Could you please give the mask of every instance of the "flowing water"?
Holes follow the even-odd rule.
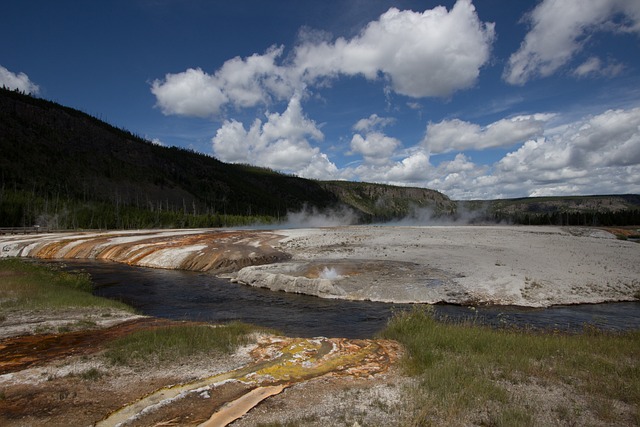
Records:
[[[95,294],[122,301],[134,307],[144,314],[162,318],[216,322],[236,320],[276,329],[290,336],[309,337],[317,336],[359,338],[371,337],[385,326],[388,319],[398,310],[407,309],[409,305],[332,300],[309,296],[276,292],[233,283],[205,273],[144,268],[103,261],[65,261],[66,269],[87,271],[96,285]],[[451,305],[434,305],[435,315],[456,320],[467,319],[496,326],[509,326],[581,331],[585,324],[607,330],[640,329],[640,302],[560,306],[543,309],[498,306],[473,308]]]

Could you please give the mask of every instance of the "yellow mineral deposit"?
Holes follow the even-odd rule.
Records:
[[[220,407],[203,426],[225,426],[243,415],[256,405],[265,399],[280,392],[290,385],[324,375],[365,377],[386,371],[399,354],[397,343],[381,340],[350,340],[342,338],[321,338],[309,339],[270,337],[263,340],[252,353],[256,362],[239,369],[188,383],[160,389],[114,412],[96,424],[96,426],[109,426],[121,424],[148,414],[158,407],[164,407],[192,393],[199,393],[205,390],[215,394],[215,388],[231,381],[239,382],[247,386],[248,392],[239,398]]]

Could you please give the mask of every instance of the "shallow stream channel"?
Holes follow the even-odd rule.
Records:
[[[188,320],[218,323],[236,320],[276,329],[289,336],[306,337],[323,336],[327,337],[370,338],[383,329],[394,312],[409,309],[412,305],[344,301],[266,290],[234,283],[207,273],[134,267],[107,261],[86,261],[64,260],[64,270],[77,270],[89,273],[95,285],[95,294],[127,303],[145,315],[176,320]],[[450,305],[433,305],[435,317],[444,319],[467,320],[499,327],[515,327],[559,330],[577,332],[582,331],[586,325],[605,330],[618,331],[640,328],[640,302],[625,302],[588,305],[560,306],[538,309],[507,306],[469,307]]]

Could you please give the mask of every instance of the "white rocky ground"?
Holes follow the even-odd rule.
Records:
[[[23,256],[41,258],[101,258],[136,265],[229,273],[225,277],[249,285],[332,298],[400,302],[515,305],[541,307],[553,305],[636,300],[640,294],[640,244],[618,239],[605,231],[589,228],[497,226],[350,226],[342,227],[256,231],[187,230],[0,236],[0,256]]]
[[[553,305],[635,300],[640,290],[640,247],[638,243],[619,240],[609,233],[596,229],[544,227],[492,226],[393,227],[381,226],[359,226],[334,228],[278,230],[287,237],[280,242],[280,249],[293,255],[290,262],[243,268],[236,276],[238,281],[256,286],[313,294],[330,298],[361,299],[396,302],[416,302],[482,303],[541,307]]]

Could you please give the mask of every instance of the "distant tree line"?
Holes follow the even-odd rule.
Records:
[[[260,224],[270,224],[276,221],[274,217],[262,215],[237,215],[214,212],[202,213],[181,209],[168,209],[158,206],[154,210],[141,208],[135,206],[95,201],[85,201],[68,198],[53,199],[19,191],[0,189],[0,214],[1,226],[10,227],[30,227],[36,225],[53,229],[136,229],[159,228],[202,228],[242,226]]]
[[[324,207],[336,204],[337,198],[314,181],[281,174],[268,169],[223,163],[212,157],[183,148],[158,146],[124,129],[115,127],[77,110],[18,92],[0,89],[0,226],[30,226],[38,222],[51,223],[54,228],[128,228],[151,227],[230,226],[275,221],[286,216],[287,212],[299,210],[305,205]]]
[[[490,216],[495,222],[506,222],[523,225],[546,225],[569,226],[619,226],[640,225],[640,209],[624,209],[626,210],[610,211],[578,212],[565,212],[557,211],[553,212],[535,213],[522,212],[512,213],[505,213],[497,212]]]

